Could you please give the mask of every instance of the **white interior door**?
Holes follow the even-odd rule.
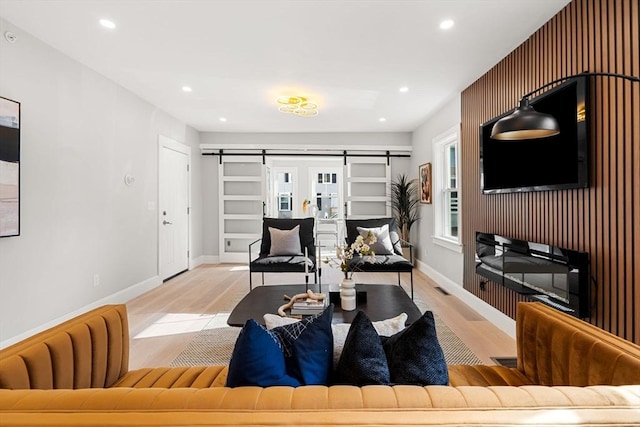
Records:
[[[190,148],[166,137],[160,136],[159,196],[159,276],[164,280],[189,269],[189,172]]]

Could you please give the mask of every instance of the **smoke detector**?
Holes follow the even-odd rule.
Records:
[[[17,36],[11,32],[10,31],[6,31],[4,34],[5,39],[10,43],[15,43],[17,40]]]

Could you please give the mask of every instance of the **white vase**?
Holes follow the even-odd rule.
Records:
[[[356,298],[355,281],[351,278],[343,278],[340,286],[341,308],[344,311],[351,311],[355,310],[356,306]]]

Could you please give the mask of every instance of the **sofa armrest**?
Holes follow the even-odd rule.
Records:
[[[566,385],[575,386],[640,384],[640,346],[634,344],[579,319],[538,302],[520,302],[517,308],[516,330],[517,352],[517,368],[536,384],[547,385]]]
[[[129,335],[126,305],[107,305],[88,312],[24,340],[0,351],[0,388],[9,389],[62,389],[110,387],[128,371],[129,351]]]

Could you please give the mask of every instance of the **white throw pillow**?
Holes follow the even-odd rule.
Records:
[[[298,225],[290,230],[282,230],[272,227],[268,227],[270,235],[271,241],[269,256],[279,256],[302,255],[299,233],[300,226]]]
[[[393,318],[372,322],[374,327],[380,336],[391,336],[404,329],[408,316],[405,312]],[[347,323],[332,324],[333,342],[333,355],[334,367],[338,362],[351,324]],[[265,314],[263,318],[267,329],[272,329],[276,327],[298,322],[298,319],[288,317],[284,317],[274,314]]]
[[[369,228],[357,227],[358,233],[366,239],[369,232],[372,232],[376,237],[377,241],[369,246],[373,250],[376,255],[389,255],[394,254],[393,244],[390,237],[389,232],[389,228],[388,224],[382,225],[384,226],[373,228]]]

